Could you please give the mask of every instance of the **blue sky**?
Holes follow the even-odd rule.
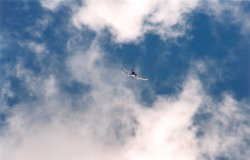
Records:
[[[248,149],[250,145],[250,123],[249,119],[250,107],[250,53],[250,24],[248,19],[250,12],[250,1],[230,1],[170,0],[160,1],[156,0],[134,1],[124,0],[115,2],[110,0],[87,1],[46,0],[40,1],[22,0],[24,1],[4,0],[0,2],[0,88],[0,157],[7,160],[32,159],[60,160],[67,159],[105,159],[109,160],[118,159],[153,159],[158,160],[167,159],[180,160],[184,158],[188,160],[200,159],[205,160],[246,160],[250,155]],[[149,79],[148,81],[141,81],[125,76],[120,69],[130,70],[135,69],[140,75]]]

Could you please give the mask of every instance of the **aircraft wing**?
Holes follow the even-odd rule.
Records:
[[[148,80],[148,79],[137,76],[136,78],[135,76],[136,79],[141,80]]]
[[[122,72],[129,76],[131,75],[127,72],[128,71],[123,70],[122,71]]]

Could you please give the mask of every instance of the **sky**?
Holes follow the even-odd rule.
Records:
[[[0,0],[0,160],[80,160],[84,159],[93,160],[185,160],[247,160],[250,156],[250,38],[250,1],[240,0],[119,0]],[[141,81],[125,75],[122,70],[130,72],[132,68],[141,76],[150,79],[146,81]]]

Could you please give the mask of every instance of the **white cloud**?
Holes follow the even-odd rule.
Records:
[[[5,65],[5,70],[7,71],[5,75],[7,77],[14,77],[19,80],[30,96],[37,96],[41,98],[43,98],[43,96],[49,96],[53,95],[58,91],[56,83],[57,81],[54,75],[52,74],[45,74],[41,73],[38,77],[32,70],[26,67],[25,68],[24,62],[20,60],[15,65],[11,64],[12,65]],[[14,92],[10,90],[11,86],[10,86],[9,82],[4,84],[5,88],[1,94],[4,95],[9,95],[6,97],[13,97]],[[18,94],[20,93],[16,93],[14,94]],[[47,71],[49,72],[48,68]]]
[[[143,38],[146,33],[154,33],[160,35],[163,39],[179,37],[185,34],[185,32],[190,26],[187,21],[187,14],[191,13],[194,9],[203,8],[204,13],[212,15],[221,20],[225,19],[226,16],[230,17],[230,20],[234,23],[240,24],[242,27],[242,33],[249,32],[250,26],[248,19],[248,13],[243,8],[242,1],[232,0],[227,1],[213,0],[209,1],[193,0],[140,0],[135,1],[131,0],[96,0],[94,1],[90,0],[82,1],[82,6],[77,6],[78,4],[74,2],[70,3],[64,0],[55,0],[51,1],[43,0],[41,3],[43,7],[54,10],[59,6],[66,3],[73,11],[72,20],[73,24],[79,28],[86,27],[90,28],[100,35],[107,30],[111,33],[113,40],[119,43],[128,42],[134,42]]]
[[[205,133],[204,137],[201,139],[200,144],[202,152],[207,154],[207,156],[212,157],[221,157],[219,156],[227,157],[230,159],[247,159],[250,155],[249,150],[244,150],[250,145],[245,141],[249,138],[250,132],[250,128],[247,122],[249,122],[249,115],[245,111],[248,105],[243,102],[239,102],[234,99],[231,95],[225,94],[222,102],[214,102],[207,107],[204,112],[209,113],[213,116],[204,127]]]
[[[180,160],[185,159],[189,160],[202,159],[203,153],[214,159],[222,154],[232,159],[241,158],[246,160],[249,156],[249,150],[242,154],[240,149],[246,150],[250,147],[244,144],[244,139],[250,134],[249,127],[245,123],[249,123],[249,115],[241,113],[246,104],[236,100],[226,94],[222,102],[217,102],[204,92],[203,85],[196,74],[197,70],[201,73],[207,72],[207,66],[201,62],[195,64],[194,71],[190,72],[183,84],[182,91],[175,96],[159,95],[151,106],[145,107],[139,99],[141,88],[122,76],[119,69],[110,67],[105,61],[105,55],[95,40],[89,50],[74,52],[76,47],[74,43],[67,49],[72,50],[72,55],[65,61],[70,77],[64,76],[69,81],[74,80],[90,87],[84,94],[79,95],[79,99],[72,104],[73,99],[60,88],[60,81],[53,73],[46,75],[37,75],[25,68],[22,62],[8,68],[8,74],[12,74],[23,82],[28,91],[40,98],[21,103],[8,110],[9,114],[6,119],[7,126],[0,133],[0,157],[5,160],[18,160],[22,159],[29,160],[62,160],[71,159],[76,160],[81,159],[98,160],[102,159],[113,160],[118,159],[122,160],[151,159],[158,160],[165,159]],[[85,5],[76,14],[74,18],[76,24],[84,23],[98,32],[107,27],[114,35],[118,42],[135,40],[148,31],[154,31],[161,35],[174,36],[176,32],[171,31],[171,27],[177,24],[186,25],[182,14],[187,13],[197,5],[197,1],[145,1],[142,8],[142,1],[133,2],[129,1],[99,1],[98,5],[93,1],[86,1]],[[203,128],[205,132],[204,137],[196,137],[197,126],[193,126],[193,117],[203,106],[208,106],[205,111],[213,115]],[[38,55],[46,52],[46,47],[41,44],[31,42],[26,45]],[[97,5],[97,11],[112,8],[104,15],[95,11],[94,3]],[[2,94],[12,94],[9,90],[10,86],[6,85]],[[90,20],[85,16],[86,12],[91,17],[101,22]],[[54,9],[59,5],[60,1],[55,1],[55,5],[50,9]],[[118,12],[122,9],[126,12]],[[238,149],[239,145],[244,148]],[[164,18],[166,14],[170,17]],[[153,24],[144,24],[148,22]]]
[[[203,6],[206,13],[213,16],[219,21],[224,22],[226,19],[228,24],[229,21],[230,23],[239,24],[241,27],[241,31],[244,36],[245,34],[250,32],[250,23],[248,20],[249,11],[245,10],[244,7],[244,2],[247,2],[243,0],[232,0],[224,1],[216,0],[213,0],[205,2]]]
[[[33,36],[33,37],[38,38],[42,38],[42,35],[45,30],[48,26],[49,24],[52,20],[52,19],[49,15],[46,15],[42,16],[43,17],[37,19],[35,25],[32,26],[28,26],[25,30],[25,31]]]
[[[48,55],[49,51],[44,43],[38,43],[34,41],[28,41],[26,42],[18,42],[19,45],[23,47],[27,47],[29,50],[35,54],[36,54],[36,56],[38,60],[42,60],[44,58]]]
[[[28,42],[28,48],[33,51],[37,54],[46,54],[44,53],[48,52],[46,46],[44,44],[40,44],[32,41],[30,42]]]
[[[146,159],[153,159],[158,160],[165,159],[180,160],[185,159],[189,160],[202,159],[202,153],[208,154],[212,157],[219,155],[227,149],[235,149],[239,143],[242,143],[241,134],[229,132],[229,138],[224,127],[221,128],[218,120],[229,127],[233,113],[238,113],[238,102],[231,97],[226,96],[223,102],[219,103],[214,102],[209,96],[204,93],[202,85],[195,73],[195,71],[191,71],[183,85],[183,89],[177,96],[158,96],[154,103],[149,107],[145,107],[138,99],[139,87],[135,88],[127,83],[128,79],[124,79],[118,70],[109,68],[105,61],[105,55],[95,42],[88,51],[73,54],[66,62],[68,68],[71,74],[70,80],[74,79],[82,83],[90,86],[90,90],[79,97],[78,101],[72,106],[72,99],[58,88],[58,81],[54,75],[44,77],[39,75],[33,75],[20,66],[16,68],[18,77],[25,80],[27,87],[31,87],[33,92],[40,96],[39,100],[24,103],[16,105],[14,109],[9,112],[11,116],[7,118],[7,128],[0,137],[1,148],[1,157],[6,160],[13,160],[24,159],[28,160],[37,159],[57,160],[72,159],[76,160],[85,159],[95,160],[104,159],[110,160],[117,159],[125,160]],[[215,115],[213,119],[207,123],[206,136],[202,139],[195,136],[196,130],[196,126],[192,126],[193,122],[193,117],[204,104],[210,106],[209,111]],[[245,135],[249,134],[249,130],[242,125],[238,130],[244,129]],[[234,119],[238,124],[240,119]],[[244,158],[248,155],[240,155]],[[231,153],[227,154],[232,157]]]
[[[66,0],[42,0],[40,1],[42,6],[48,9],[52,10],[56,10],[57,8],[58,7],[59,7],[61,3],[65,1]]]
[[[91,95],[94,100],[88,104],[92,108],[77,113],[70,111],[68,100],[59,99],[59,101],[50,101],[35,105],[32,109],[25,104],[27,106],[19,106],[13,113],[12,117],[8,119],[8,131],[6,135],[1,137],[1,143],[4,147],[2,157],[7,160],[26,159],[46,159],[61,160],[70,158],[75,160],[82,159],[91,159],[95,160],[103,158],[110,160],[120,158],[118,159],[156,158],[161,159],[161,157],[173,158],[177,160],[184,157],[192,159],[196,157],[194,136],[193,132],[188,130],[191,120],[193,114],[199,105],[200,99],[190,97],[191,93],[196,95],[196,88],[199,82],[195,80],[191,80],[190,84],[186,85],[183,93],[175,100],[167,99],[163,97],[159,97],[159,99],[152,109],[143,108],[139,103],[135,101],[133,95],[124,93],[125,88],[121,88],[120,92],[123,92],[118,97],[114,89],[107,86],[103,86],[104,91],[92,91]],[[190,94],[185,93],[187,88],[192,90]],[[190,143],[194,146],[190,148]],[[126,98],[126,104],[125,101],[124,95]],[[135,136],[132,135],[135,131]],[[183,137],[181,140],[179,136]]]
[[[88,0],[84,1],[84,5],[81,7],[79,9],[73,17],[73,21],[76,26],[80,27],[81,25],[85,25],[89,27],[99,33],[105,29],[108,29],[112,34],[117,42],[125,42],[138,40],[140,38],[147,32],[154,32],[160,35],[165,38],[168,37],[175,37],[183,34],[186,28],[185,14],[193,10],[198,5],[198,0],[188,0],[190,1],[180,0],[175,1],[169,0],[140,0],[136,1],[130,0],[121,0],[117,1],[109,0],[102,0],[94,1]],[[178,29],[173,27],[177,25],[182,26]]]
[[[197,80],[190,77],[187,82],[184,86],[184,90],[177,98],[173,99],[169,99],[166,97],[160,97],[156,102],[152,108],[142,112],[138,119],[140,124],[138,128],[136,137],[131,140],[129,144],[129,159],[135,160],[136,159],[142,159],[147,160],[154,159],[161,160],[166,159],[179,160],[183,159],[192,160],[197,159],[198,155],[197,145],[195,136],[193,131],[188,127],[190,126],[192,117],[201,103],[203,98],[201,91],[201,84]]]
[[[74,9],[78,3],[80,1],[76,0],[39,0],[42,7],[43,7],[51,11],[53,11],[53,12],[58,10],[58,8],[60,8],[62,6],[66,6],[72,9]]]
[[[45,94],[46,96],[50,96],[57,93],[58,91],[57,87],[56,86],[57,82],[56,84],[56,80],[55,77],[51,75],[45,82],[44,84],[45,88],[44,86]]]

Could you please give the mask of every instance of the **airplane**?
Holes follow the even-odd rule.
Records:
[[[126,72],[128,71],[122,70],[127,76],[130,76],[139,80],[148,80],[148,79],[140,77],[139,75],[138,77],[138,74],[134,72],[133,68],[132,67],[132,72],[130,73]]]

